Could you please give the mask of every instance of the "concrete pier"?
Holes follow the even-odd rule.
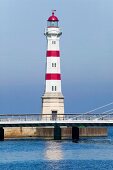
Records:
[[[72,127],[72,140],[73,142],[77,142],[79,139],[79,128],[77,127]]]
[[[8,128],[10,127],[5,127],[4,130],[4,138],[26,138],[35,137],[41,139],[55,139],[54,134],[56,134],[56,129],[53,128],[55,127],[12,127]],[[108,132],[107,133],[107,128],[79,128],[79,137],[100,137],[107,136]],[[70,127],[60,127],[61,133],[61,139],[67,139],[65,140],[69,139],[72,140],[72,128]],[[60,135],[60,132],[59,133]]]
[[[1,126],[0,129],[0,141],[4,141],[4,130]]]

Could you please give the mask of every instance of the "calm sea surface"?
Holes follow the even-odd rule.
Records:
[[[49,141],[34,139],[12,140],[5,140],[4,142],[0,142],[0,170],[113,170],[113,128],[109,128],[109,136],[106,138],[83,138],[77,143],[73,143],[70,141]]]

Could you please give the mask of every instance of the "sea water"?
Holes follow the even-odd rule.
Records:
[[[51,140],[28,139],[20,139],[6,140],[2,142],[0,142],[0,170],[112,170],[113,168],[113,128],[109,128],[109,132],[108,137],[94,138],[82,138],[77,142],[79,143],[74,143],[70,140],[57,141]]]

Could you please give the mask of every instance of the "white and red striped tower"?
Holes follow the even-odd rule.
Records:
[[[52,12],[52,17],[51,15],[48,19],[48,24],[44,34],[46,36],[47,40],[47,44],[46,61],[46,66],[45,85],[45,91],[43,96],[42,97],[42,114],[52,114],[53,117],[57,115],[58,114],[64,114],[64,98],[61,91],[61,81],[60,62],[60,52],[59,43],[60,37],[62,33],[61,30],[58,25],[59,20],[58,19],[54,14],[54,12]]]

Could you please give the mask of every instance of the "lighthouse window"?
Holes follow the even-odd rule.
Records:
[[[58,21],[48,21],[48,27],[58,27]]]
[[[56,41],[52,41],[52,44],[56,44]]]
[[[55,92],[56,90],[56,85],[55,87]]]
[[[56,67],[56,63],[52,63],[52,67]]]
[[[57,90],[56,86],[52,86],[52,91],[56,91]]]

